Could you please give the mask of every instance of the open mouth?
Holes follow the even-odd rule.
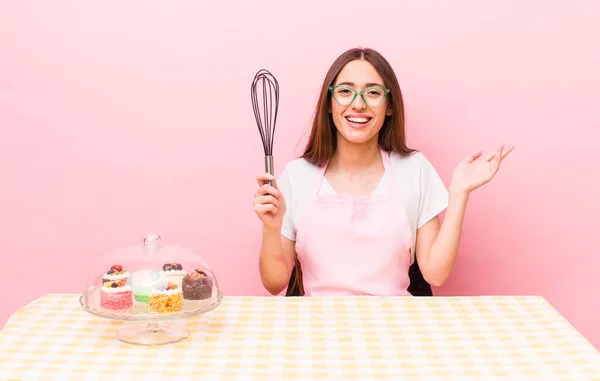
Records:
[[[346,117],[347,122],[348,120],[349,125],[356,128],[360,128],[363,127],[369,123],[372,118],[368,117]]]

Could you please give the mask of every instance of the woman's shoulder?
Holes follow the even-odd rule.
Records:
[[[402,168],[402,170],[407,170],[408,168],[417,170],[428,163],[428,159],[426,157],[422,152],[418,151],[413,152],[408,154],[402,155],[396,152],[392,152],[390,156],[390,161],[393,167],[398,168]]]
[[[298,158],[290,161],[283,167],[282,175],[286,175],[291,181],[304,181],[307,177],[311,177],[315,176],[318,172],[319,168],[318,166],[309,162],[303,158]]]
[[[406,155],[401,155],[397,153],[392,153],[390,157],[391,166],[400,179],[411,182],[424,180],[427,181],[438,181],[439,176],[431,161],[427,158],[425,154],[419,151],[414,152]]]
[[[318,175],[318,166],[311,163],[302,158],[298,158],[287,163],[284,167],[277,181],[279,188],[285,196],[286,200],[290,205],[294,205],[298,204],[303,205],[305,201],[307,201],[311,190]]]

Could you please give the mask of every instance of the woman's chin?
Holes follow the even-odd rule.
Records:
[[[374,134],[367,130],[352,130],[350,131],[346,130],[341,134],[343,139],[350,143],[355,144],[363,144],[368,142],[374,138]]]

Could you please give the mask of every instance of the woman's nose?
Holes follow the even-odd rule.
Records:
[[[353,109],[360,110],[366,108],[366,104],[365,103],[360,95],[358,95],[354,100],[351,105]]]

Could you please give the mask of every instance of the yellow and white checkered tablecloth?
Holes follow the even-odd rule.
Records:
[[[107,320],[88,314],[80,308],[77,295],[45,295],[15,313],[0,334],[0,380],[178,380],[410,380],[415,379],[472,380],[600,380],[600,353],[541,297],[482,297],[390,298],[368,297],[336,298],[226,297],[218,308],[207,314],[181,321],[190,331],[190,337],[178,343],[151,347],[130,345],[118,341],[114,335],[125,324],[138,324]]]

